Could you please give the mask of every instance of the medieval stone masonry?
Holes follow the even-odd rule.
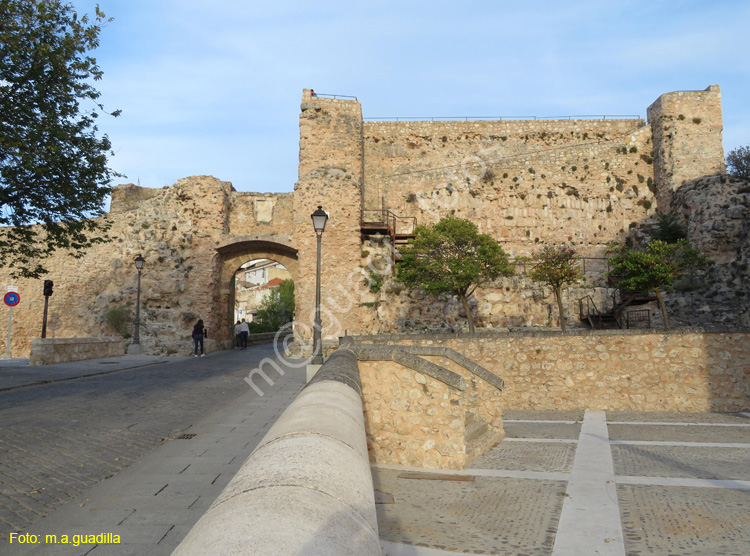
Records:
[[[648,121],[635,117],[575,119],[474,121],[372,121],[363,119],[359,100],[326,98],[303,91],[300,118],[299,176],[293,193],[241,193],[230,184],[208,176],[192,176],[160,190],[122,184],[114,189],[109,216],[112,242],[93,248],[80,260],[59,252],[46,263],[56,290],[50,301],[49,337],[93,337],[132,333],[132,327],[113,331],[106,316],[117,308],[133,313],[137,274],[132,261],[139,253],[147,260],[142,275],[141,342],[148,354],[186,354],[190,348],[190,328],[201,317],[209,330],[209,350],[227,346],[233,337],[234,273],[250,259],[267,258],[283,263],[293,277],[297,294],[296,338],[311,338],[315,295],[316,239],[309,216],[319,205],[331,215],[323,239],[323,337],[462,325],[458,304],[450,298],[435,300],[403,290],[391,278],[392,244],[388,233],[362,227],[365,222],[387,217],[399,233],[409,234],[415,225],[432,223],[449,214],[475,221],[481,232],[493,235],[512,256],[529,255],[545,245],[569,244],[587,258],[587,281],[567,291],[567,306],[572,325],[577,319],[577,300],[589,294],[605,305],[609,294],[603,279],[606,246],[611,240],[646,239],[657,211],[674,210],[689,227],[689,238],[717,261],[705,287],[695,284],[687,297],[674,298],[676,323],[742,325],[750,296],[742,268],[748,265],[748,183],[724,176],[720,90],[715,84],[705,90],[665,93],[648,108]],[[549,290],[529,281],[523,273],[481,289],[474,298],[483,325],[557,327],[558,316]],[[2,269],[3,283],[18,286],[23,301],[14,311],[12,351],[14,357],[28,356],[31,340],[40,334],[43,302],[41,280],[14,280]]]

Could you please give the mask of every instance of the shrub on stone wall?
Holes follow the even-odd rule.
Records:
[[[130,309],[125,306],[120,305],[116,305],[107,310],[104,316],[105,323],[111,330],[118,334],[122,335],[126,338],[130,336],[127,332],[128,329],[133,320]]]

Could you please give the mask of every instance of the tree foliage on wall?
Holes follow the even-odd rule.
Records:
[[[726,158],[726,162],[729,174],[745,179],[750,179],[750,147],[746,146],[732,150],[728,153]]]
[[[565,286],[579,282],[583,279],[582,270],[577,264],[578,257],[575,250],[566,246],[548,246],[532,257],[533,268],[530,274],[532,280],[549,285],[553,290],[558,307],[562,332],[566,331],[566,326],[564,308],[562,300],[562,291]]]
[[[478,286],[505,276],[510,276],[515,273],[507,255],[495,239],[486,234],[479,234],[475,224],[467,220],[447,216],[434,225],[416,227],[415,237],[406,248],[400,249],[403,257],[398,267],[396,278],[410,288],[420,288],[430,295],[452,294],[458,296],[466,312],[470,333],[474,332],[474,316],[469,304],[469,299]]]
[[[103,215],[103,200],[110,190],[109,182],[115,174],[106,166],[111,144],[106,136],[99,137],[96,122],[103,108],[98,102],[100,94],[91,83],[102,78],[102,72],[89,52],[99,46],[99,33],[106,16],[97,8],[94,20],[78,16],[70,4],[59,0],[0,0],[0,161],[0,225],[8,226],[0,231],[0,266],[10,267],[14,276],[37,277],[47,272],[42,261],[57,249],[70,250],[73,256],[81,256],[85,248],[105,240],[106,223],[91,218]]]
[[[713,263],[683,238],[674,243],[669,243],[659,240],[653,240],[642,250],[631,249],[621,244],[610,244],[609,252],[612,256],[609,260],[611,270],[608,274],[615,279],[617,287],[623,290],[642,293],[653,292],[657,299],[661,309],[666,329],[670,327],[667,309],[661,293],[674,291],[673,283],[676,279],[692,271],[706,267]]]

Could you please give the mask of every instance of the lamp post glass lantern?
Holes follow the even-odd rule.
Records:
[[[140,300],[141,278],[141,272],[145,264],[145,259],[140,254],[134,259],[135,266],[138,272],[137,291],[137,297],[135,318],[133,339],[132,344],[135,345],[140,345],[139,329],[140,323],[139,315],[140,311]]]
[[[311,216],[316,233],[321,234],[325,229],[326,224],[328,219],[328,214],[322,210],[322,206],[318,206],[317,210],[311,215]]]
[[[328,214],[322,210],[322,206],[318,206],[317,210],[311,214],[313,226],[317,236],[317,257],[316,280],[316,303],[313,342],[313,358],[312,363],[319,365],[323,363],[322,337],[321,336],[322,326],[320,314],[321,282],[321,243],[322,237],[328,218]]]

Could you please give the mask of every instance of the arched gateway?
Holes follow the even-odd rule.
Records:
[[[227,240],[216,248],[220,261],[221,268],[219,281],[220,295],[220,301],[226,308],[226,316],[227,330],[232,334],[233,317],[235,300],[235,275],[242,265],[252,259],[270,259],[280,263],[290,272],[293,281],[298,282],[298,269],[297,250],[291,245],[291,241],[287,237],[278,236],[244,235]]]

